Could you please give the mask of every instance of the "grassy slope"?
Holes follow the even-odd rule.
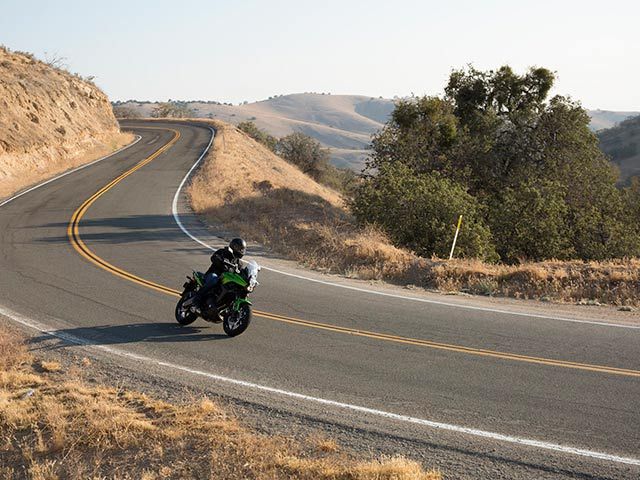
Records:
[[[402,284],[412,284],[448,292],[463,291],[478,294],[494,294],[520,298],[547,298],[559,301],[575,302],[588,299],[610,304],[640,305],[640,259],[630,259],[608,262],[553,262],[526,263],[518,266],[489,265],[473,260],[448,260],[419,258],[410,252],[394,247],[383,234],[373,229],[361,229],[356,226],[337,193],[319,184],[232,126],[215,121],[213,125],[219,130],[213,147],[190,187],[192,205],[195,211],[204,216],[212,223],[221,223],[231,230],[272,248],[310,267],[364,279],[380,279]]]
[[[68,365],[32,357],[19,337],[0,326],[0,477],[4,479],[31,478],[35,480],[66,478],[176,479],[207,478],[241,479],[262,478],[267,479],[438,480],[441,476],[434,472],[425,472],[419,464],[402,458],[363,459],[354,457],[329,438],[318,436],[302,441],[282,436],[267,436],[250,430],[218,404],[206,398],[179,405],[157,400],[141,393],[111,386],[89,384],[82,379],[91,362],[85,358]]]
[[[203,166],[198,172],[189,190],[193,209],[213,222],[219,222],[250,239],[269,246],[311,267],[323,270],[345,272],[362,277],[374,278],[400,275],[412,258],[412,254],[393,247],[384,236],[372,230],[361,230],[355,227],[338,193],[317,183],[298,169],[230,125],[213,121],[218,133],[212,150]]]
[[[611,128],[628,118],[639,115],[640,112],[624,112],[600,110],[590,110],[588,112],[591,118],[590,128],[594,131]]]
[[[121,134],[107,97],[95,85],[65,71],[52,67],[25,54],[12,53],[0,46],[0,141],[0,198],[30,184],[72,167],[109,153],[132,140],[132,134]]]
[[[625,178],[640,174],[640,115],[626,120],[616,127],[601,131],[598,135],[600,142],[600,147],[612,160],[620,168],[621,176]]]

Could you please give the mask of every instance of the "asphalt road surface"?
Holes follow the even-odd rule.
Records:
[[[206,384],[234,396],[379,433],[403,437],[454,452],[464,452],[537,468],[542,472],[587,478],[640,478],[640,330],[593,323],[579,323],[415,301],[319,283],[264,269],[252,300],[258,314],[245,334],[230,340],[220,327],[200,320],[188,327],[178,327],[173,318],[175,295],[141,284],[145,281],[179,290],[185,275],[195,268],[206,269],[210,251],[185,234],[172,216],[172,201],[182,179],[210,142],[212,131],[207,127],[185,124],[130,122],[123,125],[142,137],[136,144],[123,151],[26,194],[0,208],[0,303],[6,312],[16,312],[63,337],[80,339],[86,343],[123,355],[122,361],[142,370],[189,382]],[[209,234],[189,211],[182,194],[177,202],[183,224],[209,244],[220,247],[223,241]],[[286,263],[255,248],[258,263],[304,275]],[[91,261],[70,242],[69,225],[76,212],[77,234],[95,261]],[[119,276],[96,264],[97,260],[128,273]],[[107,190],[100,190],[125,172],[130,172]],[[139,278],[141,283],[124,278],[130,273]],[[101,191],[87,206],[85,201]]]

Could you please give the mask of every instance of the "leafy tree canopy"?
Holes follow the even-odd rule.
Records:
[[[421,202],[424,197],[463,210],[471,196],[477,206],[475,215],[490,234],[478,237],[486,244],[481,248],[461,248],[459,254],[488,257],[493,248],[503,261],[513,262],[523,259],[568,258],[599,259],[639,254],[638,222],[631,223],[629,203],[635,192],[616,189],[618,173],[599,149],[597,138],[589,129],[589,117],[579,103],[560,95],[547,99],[556,75],[544,68],[532,68],[520,76],[507,65],[496,70],[484,72],[470,67],[452,72],[442,97],[419,97],[398,101],[389,121],[372,139],[373,150],[352,204],[354,212],[361,222],[379,223],[400,244],[425,254],[442,254],[442,242],[450,242],[452,235],[431,221],[438,210]],[[417,213],[412,210],[396,210],[391,218],[386,208],[405,198],[421,206],[421,228],[415,221]],[[434,197],[423,189],[427,178],[437,178],[440,186],[447,180],[448,193]],[[410,235],[408,224],[420,234]],[[413,178],[400,181],[399,174]],[[402,185],[401,191],[389,185]]]

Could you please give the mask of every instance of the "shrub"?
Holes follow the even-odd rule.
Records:
[[[315,139],[297,131],[280,139],[276,146],[276,153],[286,160],[295,165],[318,182],[344,193],[350,193],[354,187],[357,177],[355,173],[348,169],[337,168],[330,163],[330,150],[324,147]]]
[[[277,140],[274,136],[271,135],[257,127],[253,121],[256,117],[252,117],[252,120],[242,122],[237,125],[237,128],[245,133],[260,143],[268,147],[271,151],[275,151]]]
[[[130,119],[135,118],[140,118],[140,114],[133,108],[127,106],[121,105],[113,105],[113,111],[114,115],[118,118],[126,118]]]
[[[320,143],[314,139],[306,135],[299,132],[295,132],[280,139],[276,146],[276,153],[286,160],[300,168],[305,173],[309,175],[314,179],[318,179],[329,164],[329,150],[322,147]]]
[[[469,257],[477,257],[493,261],[497,260],[497,255],[491,239],[491,234],[482,217],[483,209],[477,200],[467,192],[461,184],[435,173],[427,174],[414,174],[410,168],[398,163],[383,166],[377,175],[368,177],[358,186],[351,204],[352,211],[361,224],[378,224],[396,243],[407,247],[424,257],[437,256],[443,257],[448,255],[459,215],[463,215],[464,226],[461,230],[457,245],[456,256]]]
[[[196,114],[193,109],[189,107],[187,103],[175,101],[171,101],[157,104],[152,110],[151,115],[154,118],[187,118],[192,117]]]
[[[564,201],[565,193],[563,187],[556,182],[543,182],[539,184],[526,183],[507,189],[490,199],[490,209],[489,216],[491,229],[498,253],[503,260],[512,263],[521,260],[539,260],[547,258],[563,259],[572,257],[576,251],[572,249],[570,231],[567,224],[568,207]]]

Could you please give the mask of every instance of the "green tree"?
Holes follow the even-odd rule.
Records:
[[[141,116],[138,111],[131,107],[122,105],[115,105],[112,107],[114,115],[118,118],[124,118],[129,119],[140,118]]]
[[[446,97],[453,105],[454,112],[467,139],[462,155],[464,163],[472,173],[472,191],[492,194],[504,188],[526,182],[535,177],[544,169],[543,154],[544,148],[541,144],[545,139],[536,134],[540,119],[547,106],[546,98],[554,80],[554,74],[545,68],[533,68],[523,75],[516,75],[509,66],[504,66],[495,71],[482,72],[471,67],[453,72],[445,89]]]
[[[415,97],[410,99],[397,101],[394,111],[385,127],[372,137],[372,154],[366,166],[371,170],[380,169],[383,165],[399,162],[419,173],[425,173],[435,171],[451,176],[459,176],[463,173],[455,160],[457,149],[461,141],[458,121],[453,111],[453,106],[450,102],[434,97]]]
[[[640,176],[635,176],[630,179],[630,186],[625,189],[625,201],[631,224],[636,226],[637,229],[640,229]]]
[[[302,171],[318,181],[320,181],[323,174],[329,166],[330,151],[322,146],[319,142],[312,138],[299,132],[296,132],[279,139],[276,145],[276,151],[281,157],[300,168]]]
[[[493,242],[502,260],[512,262],[522,259],[566,258],[601,259],[638,254],[638,231],[631,226],[629,199],[635,194],[617,189],[618,172],[599,149],[597,137],[589,130],[589,116],[579,103],[560,96],[546,99],[554,81],[554,74],[545,68],[533,68],[521,76],[505,65],[496,71],[483,72],[470,67],[452,72],[443,98],[421,97],[399,101],[388,123],[373,137],[373,149],[361,187],[356,190],[352,205],[358,219],[382,224],[398,244],[414,248],[415,239],[406,228],[415,228],[421,236],[425,233],[423,225],[431,225],[444,241],[446,234],[423,216],[420,223],[413,222],[417,213],[410,209],[396,209],[391,217],[382,207],[368,210],[368,218],[360,212],[376,197],[375,188],[402,183],[407,190],[395,190],[398,196],[420,202],[411,189],[421,189],[425,178],[447,179],[464,189],[466,195],[471,195],[493,236]],[[425,206],[422,211],[434,215],[438,212]],[[399,175],[414,177],[400,181]]]

